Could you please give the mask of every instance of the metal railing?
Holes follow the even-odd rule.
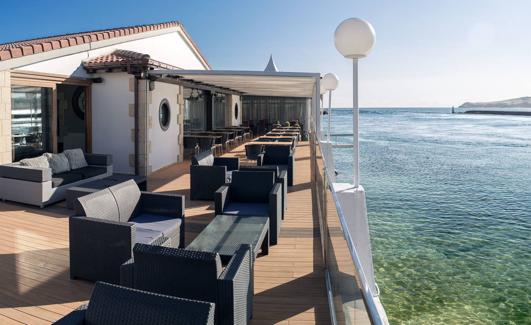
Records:
[[[332,183],[334,178],[329,172],[333,172],[333,168],[328,168],[326,160],[315,134],[311,134],[310,138],[311,156],[313,212],[318,216],[320,228],[322,251],[325,267],[325,275],[332,322],[336,324],[387,324],[387,318],[378,297],[365,272],[373,270],[364,270],[360,252],[351,235],[340,200],[333,188]]]

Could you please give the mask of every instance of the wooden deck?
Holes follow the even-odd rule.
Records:
[[[89,299],[92,283],[76,280],[70,280],[68,272],[68,216],[70,212],[60,203],[45,209],[37,209],[13,203],[0,203],[0,324],[48,324],[85,302]],[[318,221],[312,217],[309,147],[308,142],[300,142],[296,151],[296,171],[294,185],[289,189],[287,214],[282,227],[278,245],[271,247],[269,255],[257,258],[255,272],[255,299],[253,324],[328,324],[330,319],[325,288]],[[163,168],[149,177],[148,185],[151,191],[183,194],[189,197],[189,162]],[[186,200],[187,232],[185,241],[189,244],[214,216],[213,202],[192,201]],[[227,155],[243,156],[245,150],[240,146]]]

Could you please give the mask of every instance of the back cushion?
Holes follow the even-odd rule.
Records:
[[[63,152],[69,161],[70,167],[73,170],[89,166],[85,158],[83,151],[80,149],[69,149],[71,150],[66,150]]]
[[[278,146],[272,145],[270,146],[266,146],[265,152],[263,160],[263,164],[288,164],[288,158],[291,152],[291,150],[290,146]]]
[[[230,187],[230,201],[241,202],[267,203],[269,200],[269,194],[274,184],[274,171],[232,171],[232,181]]]
[[[190,299],[212,302],[216,302],[217,289],[217,280],[221,274],[222,268],[221,261],[218,254],[209,252],[202,252],[156,246],[141,244],[136,244],[133,251],[135,265],[134,276],[134,284],[137,289]]]
[[[214,305],[208,303],[186,300],[173,297],[163,296],[101,282],[97,282],[94,287],[90,302],[85,315],[85,320],[84,324],[127,324],[131,325],[144,324],[158,324],[162,325],[177,324],[185,320],[199,324],[206,324],[208,320],[213,318]]]
[[[70,165],[68,159],[64,153],[58,154],[50,154],[48,153],[44,155],[46,155],[48,159],[50,167],[52,170],[52,174],[56,174],[69,171],[70,169]]]
[[[133,215],[140,199],[141,193],[139,189],[137,184],[132,180],[128,180],[128,181],[109,187],[110,192],[113,194],[117,204],[119,213],[119,220],[122,222],[128,222]]]
[[[192,165],[211,166],[212,166],[214,162],[214,158],[213,154],[209,151],[199,153],[192,158]]]
[[[37,157],[33,158],[29,158],[20,160],[19,164],[22,166],[31,167],[38,167],[49,168],[50,166],[48,160],[49,159],[45,156],[44,155]]]
[[[113,195],[108,188],[84,196],[77,199],[76,210],[76,214],[84,215],[88,217],[108,220],[115,221],[119,222],[119,214],[118,207],[115,200]]]

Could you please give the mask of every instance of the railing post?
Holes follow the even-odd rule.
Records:
[[[359,175],[359,117],[358,94],[358,59],[354,57],[353,62],[353,183],[355,188],[358,188],[360,184]]]
[[[331,102],[332,90],[329,90],[329,97],[328,114],[328,125],[327,140],[330,144],[331,138]]]

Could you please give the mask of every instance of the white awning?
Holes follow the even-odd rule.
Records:
[[[227,89],[246,95],[265,96],[274,96],[297,97],[313,98],[315,95],[316,83],[320,78],[320,73],[314,73],[282,72],[260,71],[239,71],[217,70],[155,70],[149,71],[149,75],[165,78],[175,78],[196,83]]]

